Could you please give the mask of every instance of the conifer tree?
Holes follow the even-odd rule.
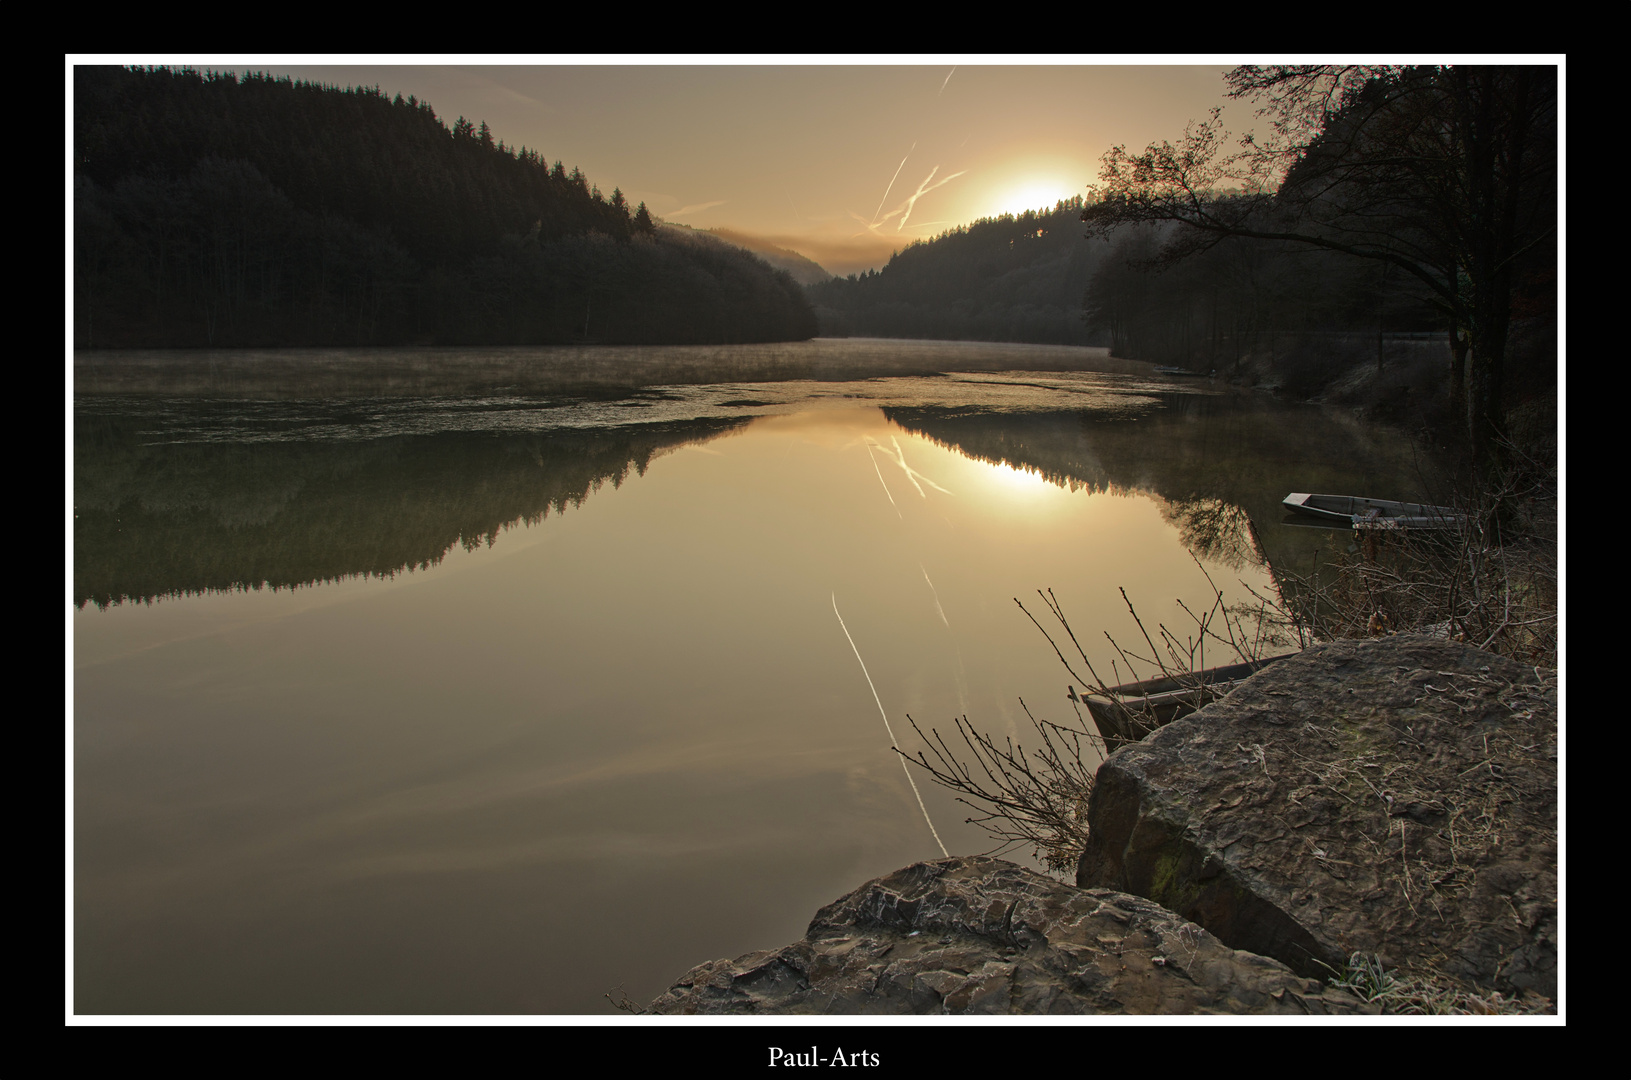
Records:
[[[585,331],[578,285],[591,263],[597,282],[593,330],[605,342],[700,343],[799,339],[815,333],[813,312],[798,286],[746,255],[701,243],[616,244],[632,232],[657,233],[644,205],[634,217],[619,187],[608,204],[580,169],[546,164],[536,150],[502,148],[529,168],[504,168],[490,152],[500,148],[490,127],[461,117],[450,127],[418,98],[390,99],[373,87],[342,88],[252,74],[241,79],[179,70],[80,66],[74,70],[74,174],[76,338],[89,347],[381,345],[398,343],[527,344],[577,340]]]

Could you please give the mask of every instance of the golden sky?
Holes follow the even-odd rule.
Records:
[[[337,85],[370,85],[426,100],[450,126],[458,116],[489,124],[495,138],[581,169],[607,196],[616,187],[663,219],[701,229],[721,227],[751,233],[811,257],[833,272],[848,273],[880,265],[897,249],[982,217],[1046,206],[1084,191],[1097,177],[1099,157],[1117,142],[1136,148],[1181,135],[1186,123],[1225,103],[1223,75],[1231,63],[1101,63],[1058,60],[1001,64],[909,57],[885,63],[793,59],[758,63],[636,58],[632,62],[498,63],[479,57],[444,63],[361,57],[356,62],[234,56],[211,60],[182,57],[143,58],[139,61],[285,74]],[[1234,103],[1224,110],[1237,132],[1251,120],[1249,106]]]

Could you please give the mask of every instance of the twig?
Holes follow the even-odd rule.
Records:
[[[1155,658],[1153,662],[1159,667],[1163,674],[1170,677],[1170,673],[1160,661],[1158,651],[1145,629],[1123,587],[1119,589],[1128,609]]]

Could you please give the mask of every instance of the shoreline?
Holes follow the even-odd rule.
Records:
[[[807,341],[740,345],[408,347],[241,349],[76,350],[71,354],[74,396],[137,395],[236,397],[367,397],[503,393],[596,396],[661,386],[800,381],[838,382],[959,372],[1038,371],[1151,375],[1153,364],[1110,357],[1108,348],[922,339],[816,338]]]

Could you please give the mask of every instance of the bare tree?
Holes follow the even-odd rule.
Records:
[[[1512,316],[1512,293],[1519,264],[1555,236],[1557,70],[1547,66],[1388,67],[1306,66],[1240,67],[1229,75],[1230,97],[1255,101],[1268,130],[1231,142],[1219,109],[1188,127],[1178,144],[1163,141],[1135,154],[1118,145],[1102,158],[1101,181],[1082,218],[1101,233],[1130,222],[1177,222],[1166,256],[1180,258],[1232,236],[1300,243],[1390,265],[1419,281],[1445,316],[1453,353],[1452,394],[1464,401],[1468,433],[1479,460],[1489,458],[1504,434],[1503,374]]]

